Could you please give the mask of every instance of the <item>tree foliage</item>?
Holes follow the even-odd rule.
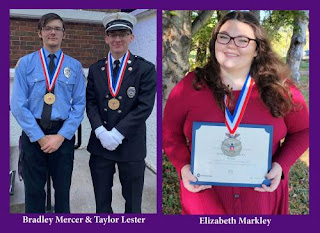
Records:
[[[192,70],[196,68],[198,66],[202,67],[207,61],[208,51],[209,42],[211,37],[212,31],[218,21],[217,17],[217,13],[215,10],[207,22],[192,38],[191,51],[189,59],[191,65],[190,69]],[[195,18],[194,19],[198,17],[198,12],[194,11],[196,12],[192,12],[192,18]]]
[[[275,40],[279,40],[281,38],[280,31],[281,28],[289,28],[292,32],[294,17],[297,13],[297,11],[272,11],[268,10],[270,11],[264,11],[264,13],[265,17],[263,19],[261,23],[264,28],[265,29],[270,40],[271,41]]]

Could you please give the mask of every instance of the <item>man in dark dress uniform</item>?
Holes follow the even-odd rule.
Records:
[[[129,45],[134,39],[132,32],[133,26],[136,22],[136,18],[128,13],[118,12],[109,15],[102,20],[105,28],[105,42],[109,45],[110,50],[107,56],[90,66],[89,70],[86,97],[87,102],[86,109],[92,128],[88,149],[91,154],[89,162],[94,189],[97,213],[113,213],[111,205],[112,199],[113,176],[115,172],[115,163],[118,167],[120,180],[122,187],[122,194],[125,200],[125,213],[141,213],[142,195],[144,180],[146,149],[146,120],[152,112],[156,90],[156,72],[153,64],[138,56],[133,55],[128,49]]]

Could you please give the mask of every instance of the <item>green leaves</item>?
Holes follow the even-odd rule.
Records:
[[[309,169],[307,165],[303,162],[299,160],[298,160],[292,168],[289,175],[290,179],[289,186],[290,208],[290,214],[294,214],[299,215],[309,214]]]
[[[165,154],[163,154],[163,173],[162,177],[163,183],[162,191],[163,197],[162,195],[163,203],[163,214],[181,214],[180,193],[179,179],[178,178],[177,173],[174,167],[173,167]]]

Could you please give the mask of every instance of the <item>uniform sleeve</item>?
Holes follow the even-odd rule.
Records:
[[[171,162],[176,169],[179,176],[181,179],[181,170],[183,166],[190,163],[190,152],[187,144],[186,137],[183,131],[184,123],[187,115],[186,98],[188,96],[185,92],[185,85],[182,80],[181,82],[177,84],[170,94],[165,106],[163,118],[163,148],[165,153],[168,157]]]
[[[99,113],[95,90],[94,83],[93,67],[92,66],[89,68],[89,72],[87,80],[88,80],[87,84],[86,93],[86,112],[93,130],[97,129],[98,127],[103,125],[102,122],[101,117]]]
[[[138,98],[138,102],[137,107],[128,113],[115,127],[124,137],[129,139],[135,136],[137,127],[138,128],[142,123],[143,125],[151,113],[154,105],[156,89],[157,85],[157,77],[155,67],[154,65],[149,65],[142,74],[137,98]]]
[[[300,91],[293,87],[291,91],[293,96],[293,100],[296,106],[290,113],[286,115],[284,119],[287,127],[287,134],[284,142],[278,150],[273,157],[273,161],[279,163],[283,169],[283,173],[286,177],[291,167],[295,162],[306,150],[309,146],[309,115],[308,108],[306,104],[303,96]]]
[[[70,112],[68,117],[65,121],[62,127],[59,131],[58,134],[59,134],[68,139],[71,140],[79,126],[84,117],[84,112],[86,103],[85,94],[85,78],[83,72],[82,66],[79,62],[77,69],[77,73],[75,86],[74,86],[72,94],[72,103]]]
[[[31,142],[35,142],[45,136],[43,132],[37,123],[35,118],[32,113],[29,109],[28,98],[28,87],[27,78],[26,74],[28,65],[28,61],[27,57],[22,57],[18,65],[16,66],[12,94],[10,107],[13,115],[23,130],[29,138]]]

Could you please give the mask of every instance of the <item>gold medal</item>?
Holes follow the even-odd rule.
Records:
[[[120,105],[120,101],[115,98],[113,98],[109,100],[108,103],[108,107],[112,110],[116,110],[118,109]]]
[[[55,95],[52,93],[50,92],[44,95],[44,102],[49,105],[52,105],[55,101]]]

